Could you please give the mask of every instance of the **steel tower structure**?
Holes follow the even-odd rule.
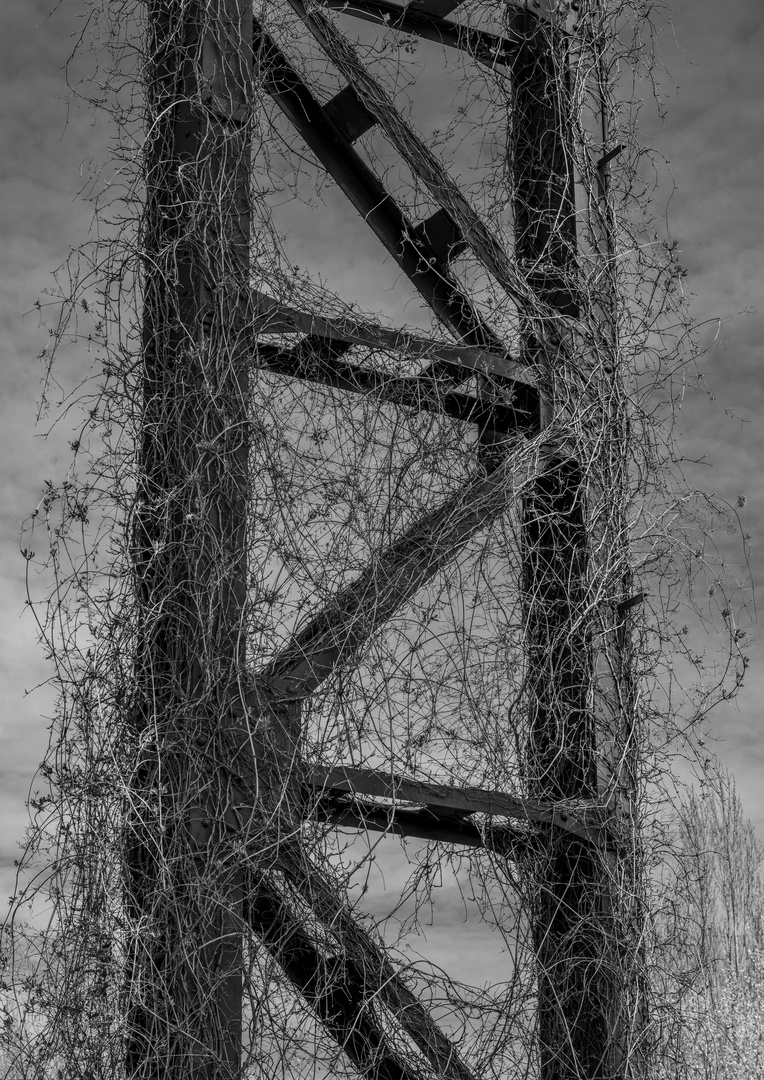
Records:
[[[510,485],[515,441],[539,438],[565,405],[555,399],[555,365],[568,362],[580,309],[572,116],[565,80],[576,35],[551,5],[507,4],[501,32],[479,30],[459,22],[459,0],[289,1],[313,47],[320,48],[344,88],[323,103],[243,0],[150,0],[148,7],[149,104],[144,305],[144,387],[140,499],[134,534],[134,563],[143,620],[136,664],[138,756],[125,828],[126,895],[130,916],[153,930],[136,938],[127,959],[128,1076],[133,1080],[237,1077],[245,1042],[245,927],[254,933],[361,1074],[385,1080],[413,1080],[421,1069],[448,1080],[478,1080],[380,946],[354,918],[333,883],[316,869],[298,838],[302,818],[492,849],[517,862],[530,893],[538,979],[537,1063],[542,1080],[601,1080],[636,1075],[625,1023],[635,992],[622,981],[638,932],[614,914],[631,872],[621,826],[632,810],[628,763],[621,763],[620,797],[604,805],[599,796],[595,710],[615,725],[628,722],[630,582],[601,602],[608,631],[595,647],[592,618],[581,618],[593,545],[585,527],[586,478],[578,461],[551,439],[520,507],[513,506]],[[247,388],[253,365],[286,378],[377,398],[403,410],[432,411],[474,426],[475,478],[385,548],[252,677],[246,674],[247,514],[251,428]],[[328,677],[488,524],[514,509],[520,520],[523,613],[529,710],[523,793],[450,787],[344,763],[311,767],[301,756],[301,710]],[[252,286],[250,204],[251,117],[263,95],[270,98],[454,340],[450,344],[365,321],[324,317],[284,304]],[[515,250],[504,249],[347,43],[330,11],[467,52],[511,85],[508,153]],[[412,221],[354,145],[371,128],[378,128],[438,206],[427,220]],[[453,272],[452,262],[467,249],[513,300],[521,329],[519,349],[511,353]],[[388,374],[351,360],[360,344],[422,360],[417,374]],[[273,872],[251,877],[240,855],[250,844],[271,850]],[[604,207],[611,148],[604,134],[594,159]],[[403,1034],[418,1056],[407,1059],[394,1047],[393,1030]],[[322,932],[340,942],[341,957],[321,944]]]

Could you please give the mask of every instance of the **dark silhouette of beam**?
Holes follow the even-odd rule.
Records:
[[[386,800],[388,805],[376,807],[385,812],[395,809],[400,801],[420,807],[423,811],[419,820],[423,828],[428,816],[435,823],[442,820],[444,827],[458,819],[465,828],[464,835],[479,838],[484,834],[466,820],[476,813],[492,819],[503,818],[553,827],[584,839],[597,846],[607,843],[608,839],[604,826],[606,817],[604,810],[594,807],[568,806],[482,789],[437,784],[393,775],[382,771],[346,766],[312,766],[308,773],[308,782],[318,792],[338,799],[341,795],[368,796]],[[364,815],[375,804],[359,801],[361,811]],[[409,809],[399,823],[402,829],[413,810]]]
[[[379,628],[476,534],[513,505],[517,495],[512,480],[515,466],[512,454],[488,475],[479,476],[465,485],[441,505],[421,518],[383,552],[360,577],[333,597],[257,676],[257,684],[278,707],[303,700],[315,691],[335,668],[351,659],[365,640]]]
[[[206,845],[197,844],[187,818],[200,800],[210,820],[222,820],[227,793],[220,769],[211,769],[195,745],[211,733],[224,760],[225,744],[240,721],[239,688],[247,648],[242,629],[248,582],[246,511],[249,496],[247,386],[249,359],[230,344],[245,321],[245,299],[250,280],[249,191],[251,144],[246,119],[253,93],[251,5],[244,0],[151,0],[145,5],[146,107],[150,118],[144,150],[146,197],[143,236],[143,396],[139,450],[140,476],[131,542],[138,612],[134,691],[125,746],[138,746],[123,800],[124,903],[133,928],[125,934],[125,1074],[131,1080],[239,1080],[242,1041],[243,875],[239,866],[218,863],[216,852],[226,843],[219,827]],[[209,283],[217,283],[213,304]]]
[[[476,424],[483,431],[490,431],[496,441],[511,435],[533,433],[538,427],[538,394],[534,388],[524,383],[512,383],[502,387],[503,393],[512,397],[511,404],[483,399],[445,389],[440,380],[428,375],[405,378],[367,369],[343,360],[342,355],[349,347],[349,343],[339,346],[324,339],[307,338],[294,347],[286,350],[270,344],[258,344],[256,351],[257,365],[282,375],[359,394],[373,394],[379,401],[416,411],[424,411],[441,414],[462,422]]]
[[[402,355],[409,359],[418,359],[431,362],[436,361],[462,370],[464,375],[474,373],[497,376],[520,382],[532,383],[535,378],[534,369],[521,365],[506,352],[498,353],[465,345],[441,342],[407,330],[394,330],[366,321],[360,322],[349,317],[328,318],[309,312],[298,311],[260,292],[254,292],[252,298],[251,324],[255,334],[301,333],[309,337],[369,347]]]
[[[464,294],[449,268],[428,244],[424,236],[415,236],[415,224],[409,220],[377,177],[354,149],[351,142],[321,105],[283,54],[255,21],[255,48],[258,67],[263,74],[264,88],[276,103],[327,172],[333,178],[437,316],[458,340],[477,348],[498,353],[504,352],[501,341],[485,323]],[[442,369],[436,365],[433,373],[440,373]]]
[[[529,735],[525,751],[526,788],[539,800],[597,802],[595,718],[592,706],[594,671],[592,640],[593,615],[588,594],[589,540],[586,531],[586,476],[582,465],[551,450],[524,501],[521,537],[523,562],[522,591],[525,623]],[[624,1080],[621,1026],[622,962],[630,947],[617,920],[615,892],[623,874],[617,857],[547,825],[544,849],[527,863],[534,897],[532,916],[538,975],[538,1022],[539,1080]],[[510,65],[513,107],[510,117],[509,166],[512,183],[516,258],[537,301],[520,310],[523,345],[528,362],[534,356],[542,371],[559,361],[544,345],[556,314],[578,319],[576,221],[566,44],[562,29],[515,8],[510,15],[513,33],[521,43]],[[542,430],[553,419],[557,402],[541,398]]]
[[[353,1062],[367,1075],[392,1080],[419,1080],[423,1068],[444,1080],[478,1080],[460,1058],[455,1048],[389,960],[383,943],[376,941],[337,894],[336,886],[325,879],[294,841],[280,839],[273,866],[249,883],[247,917],[250,925],[324,1026]],[[402,1032],[411,1049],[393,1050],[393,1043],[400,1045]]]

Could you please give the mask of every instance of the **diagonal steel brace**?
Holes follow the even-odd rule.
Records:
[[[467,544],[472,537],[509,509],[518,500],[518,483],[528,479],[519,475],[518,454],[511,454],[489,474],[473,479],[441,505],[421,518],[374,560],[363,574],[329,601],[257,676],[257,683],[278,708],[303,700],[313,693],[335,668],[351,659],[366,640]]]
[[[415,234],[415,224],[409,220],[373,171],[369,168],[342,131],[262,27],[255,20],[254,43],[256,60],[263,79],[263,87],[282,111],[329,175],[333,178],[437,316],[456,338],[479,349],[500,353],[505,351],[501,340],[485,323],[464,293],[448,267],[422,237]],[[446,365],[443,369],[445,375],[452,370]]]
[[[295,840],[280,838],[274,866],[251,884],[247,920],[328,1031],[358,1067],[378,1080],[419,1080],[434,1073],[441,1080],[478,1080],[458,1055],[455,1047],[385,955],[385,947],[365,930],[331,882],[327,881]]]

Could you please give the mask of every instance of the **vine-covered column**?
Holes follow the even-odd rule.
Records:
[[[229,817],[242,800],[233,795],[245,711],[246,506],[248,497],[247,366],[243,332],[245,299],[249,275],[249,222],[248,203],[252,61],[250,9],[244,0],[153,1],[149,4],[145,70],[146,114],[145,172],[146,202],[142,228],[144,372],[138,498],[134,530],[134,566],[140,613],[133,720],[134,768],[126,786],[125,863],[126,901],[132,924],[125,982],[128,1075],[136,1080],[238,1076],[241,1051],[243,957],[243,881]]]
[[[591,361],[584,350],[586,305],[579,280],[571,90],[568,66],[569,34],[556,18],[515,12],[509,21],[519,43],[512,67],[509,165],[517,260],[529,287],[529,298],[519,310],[525,359],[536,366],[542,395],[542,424],[549,436],[542,446],[539,477],[524,504],[522,532],[523,558],[522,589],[526,643],[528,730],[524,767],[529,794],[556,805],[598,801],[597,730],[593,637],[596,605],[590,594],[592,553],[589,531],[588,486],[597,479],[588,473],[597,451],[569,434],[571,411],[577,408],[570,391]],[[603,1080],[623,1075],[620,1027],[621,993],[613,915],[616,861],[589,841],[549,828],[531,861],[529,878],[538,984],[537,1039],[542,1080]]]

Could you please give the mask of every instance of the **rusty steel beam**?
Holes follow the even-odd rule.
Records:
[[[143,375],[137,495],[130,539],[138,619],[130,725],[124,744],[137,747],[123,797],[124,906],[131,925],[125,932],[124,1075],[131,1080],[239,1080],[243,1007],[243,876],[239,867],[220,857],[227,840],[219,828],[206,847],[197,845],[188,824],[199,803],[210,819],[222,818],[228,796],[220,768],[210,768],[198,750],[199,740],[214,740],[220,758],[242,722],[239,689],[247,651],[243,631],[248,579],[246,509],[249,496],[247,390],[248,356],[235,344],[245,322],[245,292],[250,280],[250,118],[253,89],[251,5],[245,0],[151,0],[145,5],[148,125],[144,150],[145,210],[142,233]]]
[[[312,809],[311,819],[340,828],[346,828],[361,831],[373,831],[402,838],[412,838],[460,846],[485,848],[511,861],[518,861],[526,857],[533,849],[536,839],[533,835],[506,825],[478,825],[467,817],[421,808],[382,806],[359,799],[349,799],[330,795],[320,798]]]
[[[380,1080],[418,1080],[418,1071],[391,1051],[385,1033],[369,1005],[363,982],[353,978],[340,956],[327,955],[306,930],[305,921],[295,916],[286,903],[282,893],[266,877],[256,879],[249,892],[248,917],[249,925],[278,963],[295,989],[310,1007],[324,1028],[363,1075]]]
[[[436,257],[446,249],[454,247],[456,254],[467,246],[476,259],[493,277],[509,298],[521,306],[534,299],[523,274],[505,249],[503,242],[487,225],[452,179],[443,163],[411,125],[402,118],[389,91],[372,73],[363,61],[354,45],[318,7],[305,5],[304,0],[288,0],[332,64],[348,82],[365,108],[373,115],[388,141],[411,171],[425,186],[439,209],[416,229],[416,240],[425,240],[429,226],[434,234],[430,249]]]
[[[410,837],[463,846],[479,847],[492,846],[493,835],[489,837],[469,819],[432,812],[427,808],[413,808],[388,805],[382,806],[355,798],[350,800],[330,794],[319,798],[311,812],[311,818],[341,828],[350,828],[361,831],[369,830],[405,838]],[[496,844],[506,855],[505,846],[500,841]]]
[[[442,504],[419,520],[384,551],[358,579],[342,590],[293,638],[256,678],[260,691],[279,708],[304,700],[316,690],[335,668],[351,659],[363,643],[378,629],[478,532],[510,508],[516,502],[517,492],[512,480],[515,469],[514,455],[509,455],[489,474],[472,480]]]
[[[251,881],[249,891],[248,922],[332,1036],[364,1074],[376,1080],[377,1076],[393,1080],[421,1080],[423,1068],[443,1080],[479,1080],[460,1058],[454,1046],[387,958],[383,942],[375,940],[339,895],[335,885],[324,877],[296,843],[284,837],[280,840],[272,868]],[[401,1046],[401,1033],[409,1043],[409,1050],[393,1049],[394,1040]],[[397,1029],[397,1040],[391,1037],[391,1026]]]
[[[360,367],[342,360],[341,355],[347,348],[319,339],[307,338],[291,349],[283,349],[273,345],[261,344],[257,347],[256,358],[258,366],[286,376],[359,394],[372,394],[381,402],[409,409],[442,414],[461,422],[477,424],[482,432],[490,432],[497,442],[514,434],[533,432],[538,429],[538,395],[535,389],[523,383],[514,384],[511,404],[483,400],[466,394],[445,390],[437,379],[427,375],[408,378],[398,377]],[[509,397],[508,388],[502,389]]]
[[[255,21],[255,48],[259,70],[263,73],[264,87],[326,171],[335,181],[437,316],[458,340],[479,349],[501,354],[505,351],[500,339],[485,323],[464,293],[445,262],[438,258],[423,236],[415,237],[415,224],[408,219],[378,178],[355,150],[349,138],[332,119],[329,111],[322,106],[283,54]],[[452,368],[435,364],[434,369],[448,376]]]
[[[469,373],[492,375],[532,384],[537,376],[534,369],[517,361],[504,350],[499,353],[466,345],[440,342],[406,330],[389,329],[368,321],[360,322],[349,317],[331,318],[297,310],[261,292],[254,291],[252,295],[252,308],[251,321],[254,331],[261,334],[292,334],[297,332],[313,337],[359,345],[403,355],[408,359],[419,359],[430,362],[437,361],[463,370],[465,375]]]
[[[452,179],[443,163],[409,123],[402,118],[389,92],[364,63],[355,47],[322,10],[301,0],[287,0],[300,17],[333,65],[353,89],[360,104],[375,117],[381,130],[415,177],[422,182],[439,209],[415,229],[415,239],[419,242],[426,240],[435,257],[448,260],[467,248],[510,299],[522,310],[537,299],[516,262],[505,249],[503,242],[487,225]],[[492,432],[484,429],[479,432],[479,459],[488,468],[494,467],[504,454],[504,447],[495,441]],[[479,391],[481,397],[491,400],[502,393],[497,385],[480,380]],[[555,336],[550,327],[546,337],[550,341]]]
[[[445,824],[455,817],[467,818],[474,814],[525,821],[533,824],[550,826],[585,839],[597,846],[607,843],[608,839],[604,826],[605,817],[603,809],[590,806],[556,804],[484,789],[455,787],[401,777],[381,771],[347,766],[329,766],[313,765],[308,774],[308,781],[315,790],[335,797],[342,794],[368,796],[384,799],[394,808],[400,802],[422,806],[434,820],[443,819]]]
[[[539,800],[598,802],[598,790],[593,640],[595,625],[589,592],[591,537],[587,535],[587,466],[550,450],[524,503],[521,536],[523,561],[522,590],[526,640],[529,735],[524,754],[527,787]],[[623,1080],[632,1073],[624,1038],[634,1024],[628,981],[633,978],[634,937],[620,903],[631,873],[628,842],[617,853],[596,850],[576,837],[549,829],[544,856],[528,862],[534,898],[533,923],[538,979],[538,1076],[542,1080]],[[544,24],[520,10],[510,16],[521,45],[511,65],[513,108],[510,115],[509,165],[512,182],[516,256],[539,303],[520,311],[526,353],[551,373],[560,358],[545,347],[550,322],[559,314],[576,320],[581,312],[577,293],[578,255],[574,198],[573,145],[565,34],[553,21]],[[542,401],[542,430],[562,404],[549,398]]]
[[[361,1073],[376,1080],[419,1080],[419,1073],[414,1064],[393,1051],[390,1040],[372,1006],[376,988],[368,986],[363,972],[346,963],[341,946],[335,954],[327,953],[325,944],[315,940],[308,931],[308,921],[294,912],[272,878],[266,876],[256,879],[250,890],[248,908],[249,925],[281,967],[284,973],[325,1029]]]

